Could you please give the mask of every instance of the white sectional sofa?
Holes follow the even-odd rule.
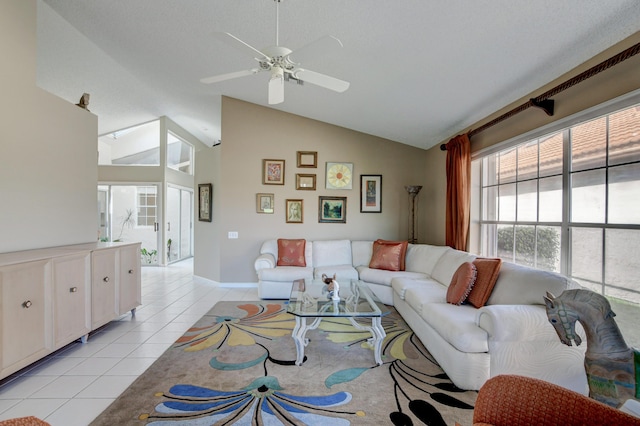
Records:
[[[586,346],[568,347],[562,344],[547,319],[543,297],[548,291],[557,296],[566,289],[580,287],[575,282],[561,275],[514,264],[503,262],[496,284],[485,306],[477,308],[467,304],[455,305],[446,302],[447,289],[455,272],[462,263],[474,261],[474,255],[447,247],[422,244],[409,244],[406,252],[405,271],[391,271],[369,268],[372,253],[373,241],[359,241],[339,240],[306,242],[306,267],[276,266],[278,254],[277,240],[265,241],[255,263],[260,297],[264,299],[288,299],[293,279],[319,278],[323,273],[330,275],[336,274],[338,281],[355,278],[367,282],[383,303],[393,305],[455,384],[462,389],[478,390],[490,378],[500,374],[517,374],[542,379],[585,394],[588,390],[583,363]],[[584,338],[584,333],[578,323],[577,330]]]

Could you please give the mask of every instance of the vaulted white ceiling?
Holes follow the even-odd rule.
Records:
[[[350,88],[341,94],[308,84],[285,83],[285,102],[270,107],[425,149],[442,141],[554,79],[640,29],[640,8],[637,0],[498,0],[480,1],[458,0],[282,0],[279,6],[279,45],[295,50],[328,34],[340,38],[344,48],[305,60],[304,67],[351,82]],[[166,115],[208,145],[221,138],[220,119],[221,95],[267,106],[268,72],[209,85],[200,83],[200,78],[257,67],[254,59],[214,38],[214,32],[228,32],[259,49],[276,43],[276,2],[268,0],[38,0],[38,84],[45,89],[76,104],[84,91],[91,94],[89,109],[99,117],[99,133],[104,134]]]

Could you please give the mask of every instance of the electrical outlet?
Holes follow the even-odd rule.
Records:
[[[228,232],[228,239],[237,239],[238,237],[238,232],[233,231],[229,231],[231,232]]]

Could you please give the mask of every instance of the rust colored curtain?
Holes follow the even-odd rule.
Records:
[[[446,204],[446,245],[456,249],[466,251],[468,237],[470,216],[471,156],[470,140],[467,133],[455,137],[446,144],[447,153],[446,164],[447,187]]]

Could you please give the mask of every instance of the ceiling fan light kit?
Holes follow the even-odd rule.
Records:
[[[278,45],[278,5],[281,0],[274,0],[276,4],[276,45],[267,47],[259,50],[231,34],[224,32],[215,33],[216,38],[235,48],[251,55],[259,64],[259,68],[257,68],[218,75],[201,79],[201,83],[210,84],[256,74],[263,71],[270,71],[271,75],[268,85],[268,103],[272,105],[284,102],[284,82],[292,79],[300,85],[305,82],[341,93],[348,89],[350,83],[324,74],[301,68],[300,63],[291,58],[292,53],[297,58],[302,59],[311,52],[320,55],[326,52],[343,46],[338,38],[331,36],[325,36],[295,51]]]

